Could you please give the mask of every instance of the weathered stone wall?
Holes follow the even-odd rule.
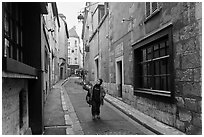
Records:
[[[108,40],[108,16],[106,15],[105,14],[104,19],[100,20],[104,22],[103,23],[99,28],[99,50],[100,66],[100,76],[98,77],[102,78],[104,82],[109,82],[109,56],[108,49],[109,45]]]
[[[28,95],[27,84],[27,80],[23,79],[17,79],[3,78],[2,81],[2,134],[5,135],[15,135],[24,134],[26,130],[27,130],[29,125],[28,124]],[[20,104],[19,99],[19,95],[21,91],[25,91],[23,103],[24,103],[23,106],[27,109],[24,109],[23,116],[23,125],[21,129],[20,128],[20,118],[19,120],[20,107],[19,109]]]
[[[201,86],[201,49],[202,43],[201,39],[202,35],[202,17],[201,10],[202,8],[201,3],[183,3],[181,4],[177,4],[172,11],[177,14],[182,15],[182,18],[178,18],[175,21],[175,25],[174,29],[173,34],[173,40],[175,48],[174,66],[175,68],[175,90],[177,110],[176,121],[175,126],[188,134],[194,134],[201,133],[202,122],[201,113],[202,115],[201,108],[201,104],[202,100],[201,91],[202,91]],[[182,12],[177,10],[182,9]]]
[[[175,98],[177,102],[172,104],[154,100],[138,96],[134,96],[133,92],[133,88],[126,84],[132,84],[128,81],[131,77],[132,70],[127,67],[129,62],[125,59],[125,66],[124,70],[125,74],[125,79],[123,87],[123,93],[122,97],[125,102],[133,106],[142,112],[158,120],[171,126],[175,127],[184,132],[188,134],[200,134],[202,125],[201,118],[201,101],[202,103],[201,90],[201,30],[202,25],[201,20],[202,16],[201,15],[201,3],[159,3],[161,10],[154,18],[149,20],[144,25],[144,9],[145,3],[135,3],[131,7],[129,4],[123,3],[123,7],[127,10],[128,9],[135,11],[134,13],[139,13],[137,14],[132,14],[133,18],[136,18],[133,23],[133,41],[136,41],[141,38],[164,25],[172,21],[173,27],[172,31],[173,35],[173,44],[175,79]],[[117,41],[122,35],[121,30],[124,29],[118,21],[123,16],[127,18],[131,15],[130,10],[128,16],[126,11],[124,12],[118,8],[112,8],[112,13],[114,17],[113,24],[114,24],[113,31],[113,40]],[[118,95],[114,90],[117,90],[117,85],[113,83],[109,84],[106,84],[109,93],[114,95]],[[124,58],[130,58],[131,54],[128,50],[124,51],[124,55],[129,55]],[[115,2],[112,7],[119,7],[122,5]],[[128,49],[128,45],[125,45],[124,49]],[[112,44],[112,49],[114,52],[114,44]],[[111,73],[115,73],[113,70]],[[125,73],[129,71],[129,74]],[[112,74],[114,76],[116,75]]]
[[[116,97],[118,96],[116,80],[115,57],[115,48],[119,43],[123,42],[124,76],[124,81],[122,91],[122,97],[123,101],[131,105],[142,112],[166,124],[176,128],[188,134],[202,134],[202,120],[201,116],[202,100],[201,91],[202,93],[201,82],[201,66],[202,26],[202,4],[193,2],[189,3],[185,2],[175,2],[171,3],[165,2],[159,3],[160,11],[146,22],[145,16],[145,2],[137,3],[110,3],[109,26],[110,41],[109,54],[109,82],[104,82],[104,86],[108,93]],[[175,95],[171,103],[168,103],[143,96],[134,95],[133,84],[133,67],[131,43],[133,43],[159,29],[170,22],[172,25],[173,48],[174,74],[174,93]],[[121,23],[122,18],[127,18],[131,16],[134,18],[133,23],[133,30],[131,33],[127,33],[130,28],[130,22]],[[104,75],[103,71],[100,75]]]

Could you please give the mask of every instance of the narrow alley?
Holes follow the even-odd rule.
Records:
[[[78,135],[84,134],[85,135],[144,135],[148,135],[156,134],[142,126],[124,114],[113,106],[107,102],[101,107],[101,120],[92,120],[91,114],[91,110],[89,106],[86,102],[85,98],[87,91],[83,90],[81,85],[78,84],[80,78],[76,77],[72,77],[63,83],[62,81],[55,85],[52,91],[48,97],[45,107],[45,135],[73,134]],[[62,94],[68,102],[65,101],[67,108],[63,109],[63,102],[60,94]],[[66,122],[65,115],[69,115],[69,122]],[[64,90],[63,93],[61,93],[61,90]],[[73,108],[69,105],[72,104]],[[75,124],[78,123],[78,125]]]
[[[202,2],[93,2],[79,2],[54,1],[50,2],[1,2],[2,12],[2,73],[2,135],[202,135],[202,9]],[[90,100],[86,98],[88,92]]]

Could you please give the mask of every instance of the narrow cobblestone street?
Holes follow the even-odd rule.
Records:
[[[53,2],[2,2],[2,73],[2,135],[202,135],[202,49],[202,2],[153,2],[149,1],[139,2],[87,2],[83,1],[67,2],[51,1]]]
[[[120,111],[107,102],[101,107],[101,120],[92,120],[91,113],[91,109],[85,101],[86,91],[82,89],[82,86],[78,84],[79,78],[77,77],[72,77],[66,81],[60,81],[53,87],[52,91],[48,97],[45,106],[45,130],[44,135],[64,135],[68,134],[73,135],[84,135],[82,134],[89,135],[136,135],[155,134],[131,119]]]
[[[154,134],[148,130],[135,122],[130,122],[129,118],[117,110],[113,107],[107,102],[101,107],[101,119],[99,120],[92,120],[91,111],[91,107],[89,107],[85,100],[86,93],[85,89],[84,91],[80,85],[76,84],[77,79],[79,78],[72,78],[65,84],[65,88],[67,92],[75,110],[76,114],[79,119],[80,124],[85,135],[97,135],[95,134],[104,135],[132,135],[136,134],[139,135],[150,134]]]

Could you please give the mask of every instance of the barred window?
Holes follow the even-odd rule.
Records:
[[[4,28],[3,26],[4,32],[4,51],[3,56],[6,57],[14,59],[18,61],[23,62],[23,53],[22,49],[23,45],[22,39],[23,35],[22,28],[22,9],[20,8],[18,3],[14,3],[4,2],[3,4],[4,8],[3,17],[4,23],[3,21]]]
[[[148,2],[144,3],[147,5],[145,5],[146,9],[146,18],[152,15],[158,8],[158,2]]]
[[[134,50],[134,85],[135,93],[142,93],[154,95],[158,95],[168,97],[172,97],[174,89],[175,88],[171,85],[174,85],[173,76],[174,76],[173,67],[173,53],[172,38],[171,25],[170,25],[165,28],[154,34],[153,34],[142,40],[141,40],[133,46]]]
[[[139,88],[143,88],[157,90],[169,91],[170,84],[170,80],[169,63],[169,54],[168,49],[169,51],[168,39],[165,39],[158,42],[154,43],[153,43],[144,47],[140,49],[141,55],[142,56],[138,64],[138,68],[140,68],[140,73],[141,87]]]

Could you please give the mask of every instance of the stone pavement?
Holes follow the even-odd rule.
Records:
[[[142,113],[131,106],[114,97],[110,95],[106,94],[105,99],[108,102],[117,108],[131,118],[148,129],[157,134],[164,135],[185,135],[184,133],[174,128],[164,124]]]

